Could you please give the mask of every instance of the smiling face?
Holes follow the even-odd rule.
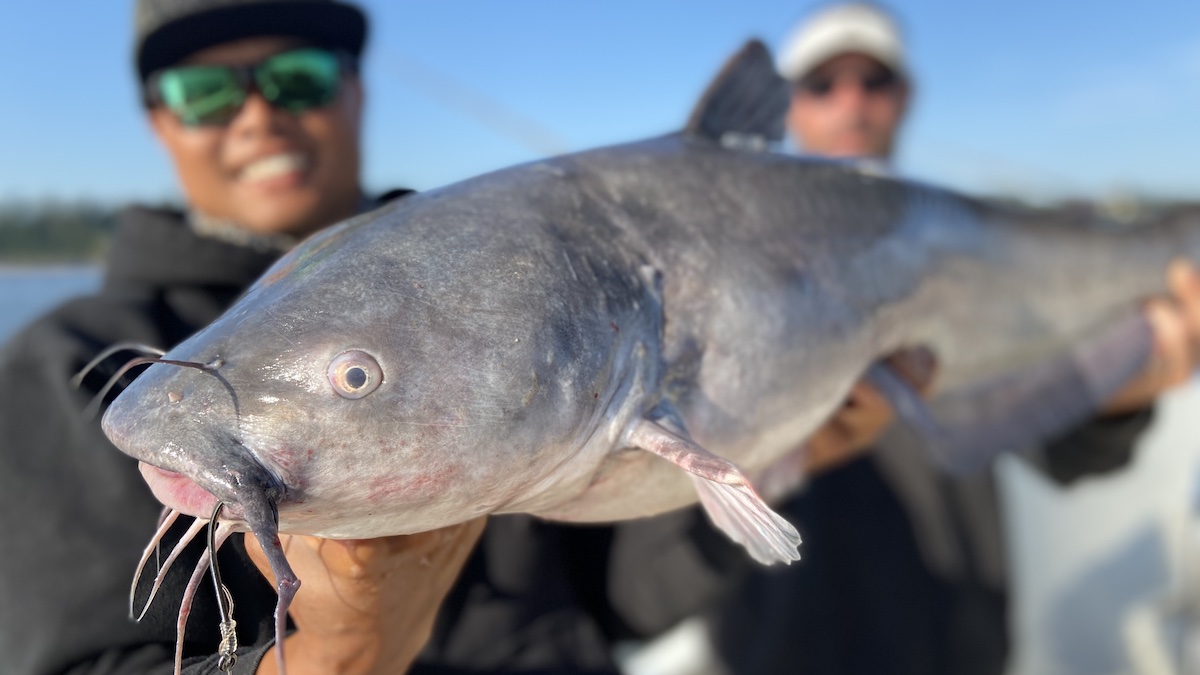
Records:
[[[295,113],[270,106],[259,94],[252,92],[241,109],[228,124],[216,126],[187,126],[165,107],[157,106],[148,111],[151,125],[171,157],[188,202],[199,211],[211,217],[225,219],[261,234],[282,233],[303,236],[356,213],[360,200],[360,132],[363,95],[359,77],[346,72],[336,98],[326,106]],[[296,40],[272,37],[257,37],[217,45],[195,53],[181,65],[241,65],[257,63],[273,55],[304,45]]]

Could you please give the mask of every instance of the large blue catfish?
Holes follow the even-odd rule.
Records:
[[[176,511],[207,519],[221,501],[227,526],[250,528],[268,552],[281,589],[279,626],[296,581],[278,547],[277,531],[356,539],[424,531],[488,514],[522,512],[562,521],[612,521],[650,516],[700,501],[715,524],[764,563],[797,559],[798,533],[766,505],[748,481],[796,450],[869,369],[945,460],[963,465],[1040,440],[1084,419],[1145,361],[1153,341],[1137,310],[1137,299],[1163,289],[1166,265],[1175,253],[1197,251],[1197,228],[1168,223],[1149,231],[1127,232],[1027,220],[939,190],[873,174],[852,165],[765,152],[768,142],[779,138],[789,94],[760,43],[749,43],[708,89],[683,133],[518,166],[422,194],[328,229],[288,254],[219,321],[166,354],[117,398],[102,421],[114,444],[138,459],[157,497]],[[940,360],[938,397],[929,409],[874,363],[900,348],[928,346]]]

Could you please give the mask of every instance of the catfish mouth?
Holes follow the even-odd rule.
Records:
[[[178,672],[187,613],[204,572],[210,565],[222,615],[221,634],[234,631],[231,619],[228,623],[222,599],[229,599],[215,567],[215,551],[234,529],[248,529],[261,546],[276,580],[275,644],[282,645],[286,634],[287,611],[300,583],[285,557],[279,536],[279,503],[287,494],[283,480],[234,434],[242,418],[236,390],[218,370],[225,362],[219,357],[205,364],[159,358],[109,405],[100,423],[106,435],[122,451],[139,461],[139,470],[156,498],[169,507],[151,544],[144,552],[134,584],[134,592],[142,567],[158,546],[158,542],[181,512],[197,517],[189,531],[188,541],[207,523],[209,527],[207,559],[202,557],[186,587],[178,621],[176,668]],[[165,365],[184,366],[215,376],[221,387],[211,386],[209,378],[175,378]],[[177,553],[171,552],[153,583],[158,588]],[[283,650],[276,650],[278,671],[284,673]],[[235,655],[222,645],[222,664]]]
[[[217,497],[191,479],[182,474],[139,461],[139,471],[151,490],[156,499],[169,508],[194,517],[206,518],[213,512],[218,501]],[[235,515],[230,508],[229,515]]]
[[[185,453],[172,443],[153,452],[137,452],[139,472],[157,500],[172,510],[202,519],[209,519],[219,501],[224,503],[224,519],[251,522],[256,512],[261,519],[277,520],[278,505],[287,493],[283,481],[246,446],[236,438],[223,432],[217,432],[190,439],[188,444],[206,448],[205,452]]]
[[[223,396],[203,388],[206,378],[179,382],[155,364],[114,400],[100,421],[104,432],[119,449],[139,461],[139,471],[157,499],[171,509],[199,518],[209,519],[218,502],[225,502],[227,517],[247,521],[277,519],[277,505],[286,493],[283,481],[226,425],[236,427],[238,408],[235,395],[232,420],[222,415],[211,415],[215,422],[204,421],[210,407],[220,405]],[[192,407],[174,407],[188,397],[197,403]]]
[[[199,481],[177,472],[139,461],[139,470],[155,496],[171,510],[164,521],[167,526],[181,513],[196,516],[196,524],[189,531],[192,535],[207,522],[209,527],[207,559],[202,558],[188,584],[180,611],[177,655],[183,641],[183,630],[197,583],[206,568],[210,565],[222,613],[221,633],[234,627],[221,602],[222,597],[232,603],[227,591],[221,584],[216,568],[216,550],[232,530],[248,529],[260,545],[276,580],[275,644],[282,644],[286,633],[287,612],[300,583],[285,556],[278,534],[278,503],[285,493],[282,483],[243,444],[227,436],[214,447],[220,450],[215,460],[211,454],[204,460],[186,462]],[[159,532],[144,553],[141,565],[145,564],[165,528],[161,525]],[[175,556],[174,551],[154,581],[156,589]],[[282,649],[276,655],[278,672],[284,672]],[[231,656],[222,644],[222,663]],[[142,570],[140,565],[133,584],[135,589]],[[207,490],[200,482],[213,487]]]

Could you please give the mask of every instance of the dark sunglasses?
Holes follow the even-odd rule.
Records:
[[[256,64],[234,66],[196,65],[167,68],[151,74],[145,82],[144,93],[148,106],[164,105],[187,126],[216,125],[226,124],[236,116],[253,88],[274,107],[296,113],[324,106],[335,98],[340,87],[342,72],[355,72],[356,63],[350,55],[319,48],[308,47],[276,54]]]
[[[900,79],[898,75],[889,69],[882,68],[873,72],[858,76],[822,74],[807,77],[800,80],[796,85],[801,90],[815,97],[824,97],[829,95],[833,90],[838,80],[852,78],[866,93],[875,94],[887,92],[892,90],[899,85]]]

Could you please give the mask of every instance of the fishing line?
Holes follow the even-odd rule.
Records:
[[[228,674],[237,662],[237,651],[236,621],[232,618],[233,606],[233,598],[227,587],[221,581],[217,560],[216,530],[219,515],[224,506],[224,501],[218,501],[210,518],[207,536],[207,544],[210,571],[216,593],[220,624],[221,641],[219,651],[218,669]]]

